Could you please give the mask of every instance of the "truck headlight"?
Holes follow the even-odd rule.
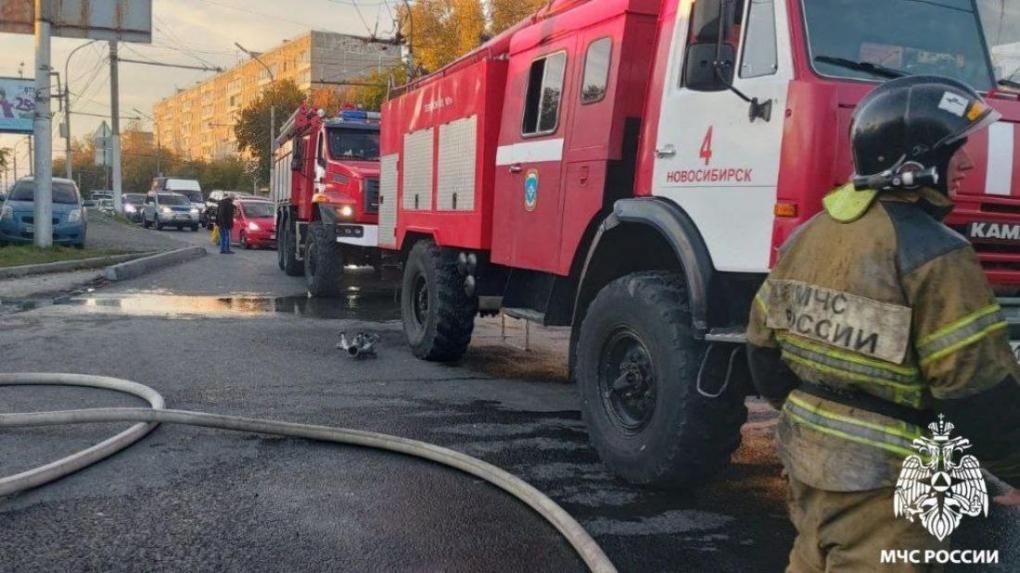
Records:
[[[69,212],[67,221],[70,223],[75,223],[81,221],[82,213],[80,209],[76,209]]]
[[[353,217],[354,211],[352,205],[342,205],[336,209],[337,215],[342,218],[348,219]]]
[[[247,228],[251,231],[259,231],[260,229],[259,225],[258,225],[254,222],[249,222]]]
[[[133,205],[129,203],[126,204],[124,204],[124,209],[125,213],[135,213],[137,208]]]
[[[164,206],[164,207],[161,208],[160,211],[165,214],[169,214],[172,213],[172,209],[169,207]]]
[[[198,215],[199,213],[199,209],[195,208],[193,208],[190,210],[190,214],[193,215]]]

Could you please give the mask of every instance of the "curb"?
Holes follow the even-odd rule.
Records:
[[[39,264],[0,268],[0,280],[25,277],[35,275],[94,269],[127,262],[142,257],[147,257],[153,254],[151,251],[146,253],[135,253],[120,255],[107,256]]]
[[[141,258],[107,267],[104,272],[104,277],[111,281],[119,281],[137,277],[151,271],[193,260],[207,254],[205,247],[195,246],[175,250]]]

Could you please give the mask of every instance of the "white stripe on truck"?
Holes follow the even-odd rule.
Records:
[[[504,166],[519,163],[527,163],[561,161],[563,152],[564,139],[559,139],[530,141],[499,147],[497,151],[497,166]]]
[[[991,195],[1007,196],[1011,195],[1014,163],[1014,125],[1010,123],[998,122],[990,126],[989,131],[988,158],[987,176],[985,193]]]

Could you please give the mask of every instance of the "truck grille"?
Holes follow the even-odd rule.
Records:
[[[365,211],[367,213],[379,213],[380,182],[378,178],[370,178],[365,180],[364,185]]]

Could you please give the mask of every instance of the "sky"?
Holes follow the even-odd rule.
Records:
[[[121,57],[185,64],[230,67],[248,58],[233,45],[236,41],[251,51],[265,51],[312,29],[365,36],[374,31],[378,37],[392,37],[397,6],[401,0],[183,0],[153,0],[153,44],[120,44]],[[151,116],[153,103],[216,73],[120,63],[121,117],[142,117],[144,129],[151,130],[151,122],[135,112],[134,107]],[[71,59],[69,71],[72,110],[106,115],[110,113],[109,64],[103,61],[108,54],[108,43],[101,42],[78,50]],[[30,77],[34,68],[34,38],[28,35],[0,34],[0,76],[16,77],[23,62],[25,77]],[[68,53],[88,40],[54,38],[52,44],[52,64],[63,80]],[[25,174],[27,147],[24,136],[0,134],[0,147],[15,147],[19,160],[19,175]],[[104,119],[75,115],[71,117],[72,137],[80,137],[93,133]],[[63,156],[63,140],[54,140],[54,157]],[[54,118],[54,133],[59,121]]]

